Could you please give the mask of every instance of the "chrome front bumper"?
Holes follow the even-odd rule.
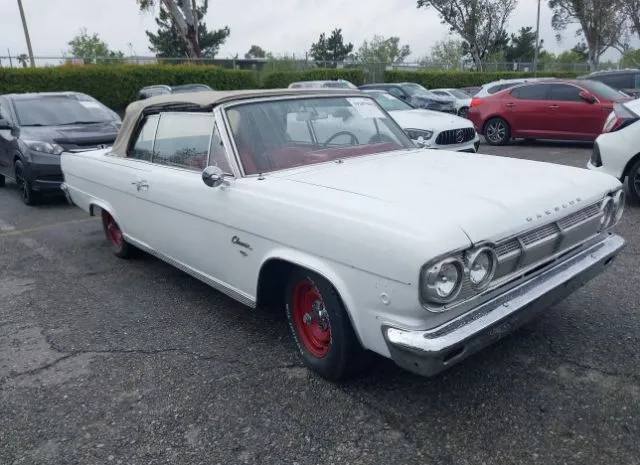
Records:
[[[551,305],[563,299],[603,271],[613,260],[617,254],[625,245],[625,240],[618,235],[609,234],[602,240],[588,247],[564,261],[559,262],[543,272],[500,295],[482,304],[473,310],[436,328],[423,331],[407,330],[386,326],[381,329],[392,358],[396,364],[412,372],[425,376],[432,376],[452,366],[525,324]]]
[[[70,195],[68,186],[63,182],[60,186],[60,188],[64,194],[67,201],[70,205],[75,205],[72,200]]]

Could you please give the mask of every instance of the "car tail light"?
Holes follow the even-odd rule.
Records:
[[[471,101],[470,108],[476,107],[480,105],[483,101],[481,98],[477,97],[473,97]]]
[[[601,133],[608,133],[617,131],[639,120],[640,117],[623,105],[616,103],[614,106],[614,110],[610,113],[605,122]]]

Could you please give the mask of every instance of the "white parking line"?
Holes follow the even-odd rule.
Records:
[[[15,229],[15,226],[11,225],[11,224],[6,222],[0,218],[0,232],[3,231],[11,231]]]

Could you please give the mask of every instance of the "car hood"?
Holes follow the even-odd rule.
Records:
[[[605,193],[620,186],[620,182],[611,176],[585,169],[504,157],[425,149],[415,149],[347,159],[340,163],[323,163],[270,174],[292,182],[289,191],[292,196],[304,184],[340,191],[377,200],[377,208],[391,212],[410,209],[414,216],[440,223],[454,224],[464,231],[473,243],[499,240],[570,214],[601,199]]]
[[[106,122],[87,124],[56,126],[45,126],[41,127],[27,126],[21,127],[20,134],[20,138],[26,140],[36,140],[46,142],[54,142],[63,145],[67,144],[86,145],[84,144],[113,142],[117,135],[119,129],[116,121],[111,122]]]
[[[420,109],[413,109],[411,110],[398,110],[389,112],[395,121],[399,123],[402,128],[409,129],[425,129],[439,131],[462,128],[473,128],[473,124],[470,120],[442,112]]]

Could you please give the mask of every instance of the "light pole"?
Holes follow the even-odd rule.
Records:
[[[35,67],[35,62],[32,49],[31,44],[30,38],[27,26],[26,19],[22,3],[22,0],[17,0],[20,13],[27,46],[29,56],[31,65],[31,67]]]
[[[535,43],[534,60],[534,76],[537,77],[538,65],[539,43],[539,35],[540,13],[540,6],[541,0],[538,0],[537,10],[537,14],[536,37]]]

